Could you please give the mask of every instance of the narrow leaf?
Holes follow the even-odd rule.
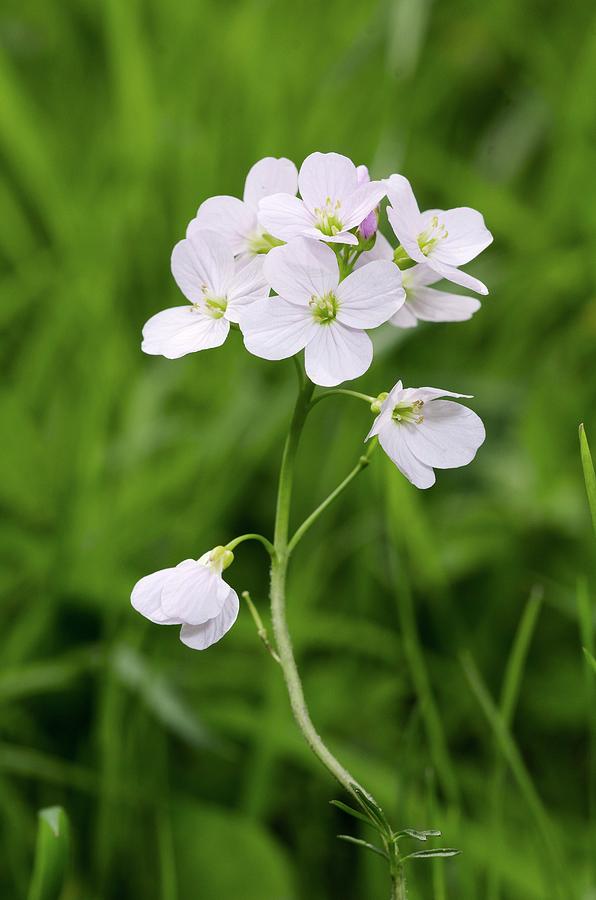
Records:
[[[356,798],[360,804],[362,809],[378,824],[381,829],[390,832],[389,824],[381,807],[368,795],[359,787],[355,785],[351,785],[353,791]]]
[[[377,823],[372,822],[370,818],[364,815],[360,812],[354,809],[348,805],[338,800],[331,800],[330,804],[340,809],[344,812],[360,820],[368,825],[373,825]]]
[[[596,660],[592,654],[585,648],[583,648],[584,654],[589,664],[596,674]]]
[[[395,836],[398,840],[401,837],[406,836],[421,841],[425,841],[430,837],[437,837],[441,836],[441,832],[437,830],[421,830],[421,831],[411,828],[406,828],[396,834]]]
[[[585,483],[587,496],[591,514],[594,532],[596,536],[596,476],[588,441],[585,432],[584,425],[580,424],[579,429],[580,451]]]
[[[52,807],[38,811],[38,828],[34,867],[27,900],[58,900],[62,891],[66,873],[69,851],[68,819],[62,807]]]
[[[370,843],[357,838],[355,838],[349,835],[340,834],[336,836],[342,840],[360,846],[373,852],[378,855],[379,855],[386,859],[389,858],[386,852],[380,848]]]
[[[427,849],[414,852],[403,858],[404,860],[415,858],[427,858],[452,857],[461,854],[461,850],[450,848],[438,848],[436,849]]]

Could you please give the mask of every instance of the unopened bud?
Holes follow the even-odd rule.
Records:
[[[384,402],[388,396],[388,392],[381,392],[370,405],[371,411],[374,415],[378,415]]]

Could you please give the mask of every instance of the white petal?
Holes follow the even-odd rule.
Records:
[[[201,625],[195,626],[183,625],[180,634],[180,640],[191,649],[204,650],[222,638],[236,621],[239,609],[239,601],[236,592],[230,588],[224,604],[219,614]]]
[[[256,301],[267,298],[269,293],[269,287],[263,271],[264,256],[258,256],[236,261],[236,272],[228,290],[228,304],[225,315],[230,322],[239,322],[240,308]]]
[[[489,291],[485,284],[478,279],[452,266],[446,265],[433,257],[429,256],[428,259],[429,264],[439,275],[447,280],[483,295],[488,295]]]
[[[471,462],[485,438],[485,430],[481,419],[471,410],[463,405],[446,400],[435,400],[425,403],[422,412],[424,421],[419,425],[403,425],[405,445],[425,465],[440,468],[453,468],[465,465]]]
[[[199,625],[218,615],[222,608],[230,589],[217,572],[195,560],[186,560],[177,566],[174,572],[170,574],[163,587],[161,601],[163,611],[168,615],[178,617],[182,623],[192,625]]]
[[[416,327],[418,323],[418,320],[412,309],[408,300],[407,299],[403,306],[389,320],[390,324],[396,327],[404,329],[410,329]]]
[[[428,287],[421,287],[414,290],[408,291],[406,305],[409,309],[419,320],[433,322],[453,322],[469,320],[480,307],[480,303],[476,298],[449,293]]]
[[[314,227],[314,218],[301,199],[286,193],[278,193],[262,199],[259,204],[258,220],[261,226],[265,231],[282,240],[287,241],[302,235],[306,235],[316,238],[321,235]]]
[[[433,216],[437,215],[440,222],[447,230],[447,237],[439,241],[432,251],[432,256],[447,265],[460,266],[472,260],[492,242],[493,237],[490,231],[486,228],[483,217],[478,211],[467,207],[462,207],[443,211],[429,211],[422,214],[423,230],[426,228]]]
[[[284,246],[275,248],[268,253],[264,265],[264,273],[270,285],[284,299],[297,304],[306,305],[313,296],[321,297],[337,288],[339,281],[339,269],[335,253],[324,244],[303,238],[296,238]]]
[[[280,297],[275,296],[262,301],[257,301],[243,308],[240,313],[239,320],[246,348],[254,355],[271,360],[277,360],[289,357],[302,350],[315,334],[319,326],[314,320],[310,308],[287,302]]]
[[[181,619],[174,617],[170,617],[163,611],[161,603],[162,590],[166,580],[176,571],[173,566],[141,578],[134,586],[131,596],[131,603],[134,609],[151,621],[158,624],[181,624]]]
[[[419,262],[426,262],[427,257],[422,252],[418,243],[418,235],[420,231],[419,223],[412,224],[400,208],[391,206],[388,206],[386,211],[389,222],[394,232],[400,243],[408,254],[410,258]]]
[[[352,273],[339,284],[336,293],[339,302],[338,321],[355,328],[375,328],[387,321],[405,302],[405,292],[403,288],[400,270],[392,261],[378,260]]]
[[[234,273],[234,263],[233,254],[225,238],[212,231],[194,230],[187,238],[179,242],[174,248],[171,259],[171,269],[177,283],[184,295],[192,302],[202,302],[204,295],[202,288],[206,287],[212,296],[225,297],[230,282]]]
[[[375,243],[371,250],[363,252],[355,263],[354,270],[361,268],[371,262],[378,260],[393,260],[393,249],[390,243],[382,233],[378,230]]]
[[[306,373],[313,382],[321,386],[334,386],[344,381],[356,378],[363,374],[370,366],[373,356],[372,342],[365,332],[347,327],[336,321],[326,325],[315,325],[316,333],[306,347],[305,354],[305,363]]]
[[[215,231],[225,238],[234,254],[245,252],[248,248],[247,242],[251,235],[256,231],[258,226],[256,213],[251,207],[236,197],[228,196],[218,196],[207,199],[199,208],[196,217],[190,223],[187,230],[187,237],[192,236],[195,232],[207,229]]]
[[[409,181],[402,175],[394,174],[386,182],[386,189],[390,204],[387,210],[388,219],[398,239],[410,256],[423,263],[425,259],[418,245],[417,240],[420,229],[421,214]]]
[[[379,431],[379,443],[383,449],[401,472],[412,484],[421,489],[426,489],[432,486],[436,480],[433,469],[419,461],[417,457],[413,455],[404,442],[404,431],[409,427],[418,427],[394,423],[390,421]]]
[[[320,207],[324,207],[328,198],[334,206],[338,200],[342,203],[352,193],[357,189],[358,181],[356,167],[350,159],[340,154],[314,152],[305,159],[301,167],[298,180],[300,193],[306,205],[311,212]]]
[[[260,160],[251,167],[246,178],[244,192],[244,202],[256,211],[260,200],[273,194],[284,193],[295,195],[297,191],[298,172],[294,163],[286,158],[267,157]]]
[[[391,397],[394,401],[394,405],[398,402],[410,402],[420,399],[426,402],[428,400],[446,397],[461,398],[469,399],[474,395],[469,395],[453,392],[443,389],[431,387],[422,387],[418,388],[405,388],[400,391],[398,400],[393,398],[393,391]]]
[[[386,193],[386,188],[383,182],[376,181],[360,185],[342,204],[339,214],[345,230],[348,230],[360,224],[366,217],[380,202]]]
[[[150,355],[161,355],[170,359],[179,358],[189,353],[221,346],[226,339],[229,332],[229,322],[224,318],[216,319],[190,306],[170,308],[158,313],[148,320],[143,329],[143,341],[140,349]]]
[[[314,229],[316,239],[328,243],[335,243],[346,244],[354,246],[357,246],[359,242],[357,236],[345,230],[333,235],[326,235],[317,229]]]
[[[425,263],[419,263],[412,267],[402,272],[402,282],[407,292],[418,287],[426,286],[434,284],[441,279],[435,269]]]
[[[368,167],[363,164],[356,166],[357,179],[358,185],[370,182],[370,177]]]

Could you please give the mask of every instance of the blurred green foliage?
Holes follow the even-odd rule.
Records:
[[[0,226],[2,367],[0,464],[2,643],[0,662],[0,896],[25,897],[32,869],[38,807],[62,804],[71,818],[74,864],[65,898],[310,900],[386,897],[384,863],[334,839],[338,831],[359,835],[357,824],[326,802],[340,792],[311,757],[292,721],[277,668],[258,641],[246,609],[227,639],[202,655],[183,648],[174,629],[154,627],[129,609],[130,587],[139,577],[250,530],[270,531],[279,456],[295,384],[291,363],[270,364],[247,355],[235,334],[223,348],[173,362],[140,353],[140,327],[151,314],[180,301],[169,271],[169,252],[201,200],[215,193],[240,193],[248,166],[263,155],[286,155],[298,162],[313,149],[340,151],[369,164],[374,177],[400,170],[411,178],[423,207],[469,205],[483,210],[496,243],[473,268],[493,289],[473,322],[378,332],[376,362],[359,384],[374,395],[398,380],[472,393],[489,435],[474,465],[442,474],[430,493],[417,492],[380,456],[303,540],[290,579],[290,618],[314,720],[336,753],[381,800],[396,825],[442,829],[446,844],[465,851],[456,859],[410,863],[412,900],[587,900],[596,897],[594,679],[581,647],[593,653],[594,547],[577,443],[579,421],[596,442],[596,182],[594,178],[596,13],[590,0],[561,5],[544,0],[281,3],[270,0],[63,0],[4,0],[0,14]],[[299,521],[354,464],[370,420],[365,408],[341,398],[316,407],[301,447],[294,518]],[[235,587],[249,590],[266,618],[266,561],[259,546],[244,545],[229,575]]]

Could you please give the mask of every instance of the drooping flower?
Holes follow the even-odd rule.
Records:
[[[243,199],[225,195],[212,197],[203,202],[200,206],[195,217],[188,226],[187,237],[191,236],[195,231],[207,229],[215,231],[227,239],[234,254],[252,254],[266,252],[278,243],[263,228],[258,220],[258,206],[260,201],[271,194],[286,193],[291,196],[296,194],[298,174],[294,163],[286,158],[265,157],[253,165],[246,178]]]
[[[463,405],[443,398],[448,397],[460,398],[469,396],[429,387],[404,389],[400,380],[384,400],[370,431],[365,440],[377,435],[381,446],[405,477],[417,487],[423,489],[431,487],[435,482],[434,468],[445,469],[463,466],[471,462],[485,438],[485,430],[481,419],[471,410]]]
[[[341,282],[337,259],[332,249],[318,242],[297,237],[285,246],[273,249],[266,258],[263,272],[278,295],[253,304],[242,311],[240,322],[246,347],[252,353],[265,359],[276,360],[289,357],[304,349],[306,373],[314,383],[324,386],[332,386],[361,375],[370,367],[373,354],[372,343],[365,330],[375,328],[388,320],[405,301],[399,269],[391,262],[377,261],[351,274]]]
[[[484,283],[457,268],[472,260],[493,241],[492,235],[485,225],[482,215],[474,209],[463,207],[446,210],[434,210],[420,211],[409,181],[403,176],[394,174],[386,182],[387,193],[390,203],[387,209],[388,219],[399,241],[411,259],[428,265],[441,277],[482,294],[488,294],[488,290]]]
[[[155,624],[181,625],[180,638],[182,642],[193,649],[203,650],[219,640],[233,625],[238,615],[239,603],[237,593],[222,579],[222,571],[233,561],[233,554],[223,547],[217,547],[197,559],[187,559],[175,566],[161,570],[140,579],[134,587],[131,596],[132,607]]]
[[[394,326],[405,329],[415,327],[419,321],[436,322],[455,322],[469,320],[482,304],[476,298],[439,290],[430,286],[441,280],[441,276],[427,264],[421,263],[402,271],[402,282],[406,296],[405,303],[389,321]],[[392,246],[382,233],[378,232],[374,247],[360,256],[355,267],[359,268],[377,259],[392,260],[394,252]]]
[[[357,168],[351,160],[341,154],[314,152],[305,159],[299,172],[298,185],[302,200],[286,192],[272,195],[262,200],[259,205],[260,220],[264,228],[274,236],[285,241],[301,236],[327,242],[358,245],[358,237],[350,231],[358,227],[386,194],[386,186],[380,182],[359,182]]]
[[[219,346],[226,340],[230,327],[230,322],[237,323],[240,310],[245,306],[268,295],[269,288],[262,271],[263,257],[236,261],[225,238],[211,231],[195,231],[191,236],[179,242],[174,248],[171,261],[171,269],[178,286],[191,304],[164,310],[148,320],[143,329],[142,351],[151,355],[162,355],[171,359],[180,357],[192,352]]]

